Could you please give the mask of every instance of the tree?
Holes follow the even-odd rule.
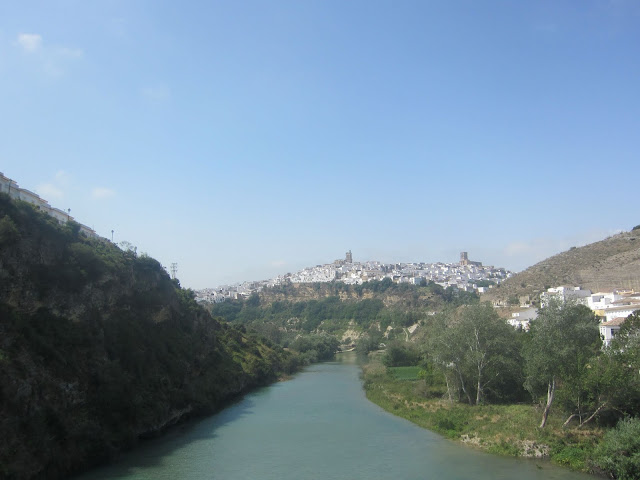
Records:
[[[514,382],[502,381],[508,378],[518,378],[519,353],[517,348],[516,331],[501,318],[489,303],[464,306],[454,314],[446,316],[434,326],[428,349],[437,365],[444,370],[450,397],[452,397],[452,388],[458,388],[470,405],[485,403],[488,393],[497,398],[505,395],[505,389],[517,388]]]
[[[359,338],[356,342],[356,351],[358,354],[365,355],[372,351],[378,350],[380,344],[382,340],[382,333],[374,329],[370,329],[370,330]]]
[[[560,397],[564,401],[565,405],[572,413],[565,422],[565,426],[575,419],[579,420],[578,429],[599,416],[608,415],[610,421],[626,415],[632,415],[640,413],[640,376],[637,369],[628,360],[623,351],[607,348],[597,356],[590,359],[577,379],[572,379],[568,382],[564,382]]]
[[[634,366],[636,370],[640,370],[640,311],[636,311],[625,319],[618,333],[612,342],[611,348],[615,351],[619,352],[627,363]]]
[[[571,382],[579,381],[588,361],[600,351],[601,343],[598,328],[598,318],[585,306],[557,300],[553,300],[539,312],[538,318],[530,322],[529,337],[524,350],[526,382],[525,387],[535,397],[540,396],[546,387],[546,402],[543,412],[540,428],[544,428],[554,399],[558,382],[562,381],[568,389]]]
[[[382,363],[388,367],[411,366],[418,365],[421,359],[419,353],[410,344],[396,342],[388,346],[382,358]]]
[[[260,305],[260,297],[258,293],[256,292],[252,292],[248,299],[246,300],[246,304],[250,307],[259,307]]]
[[[314,352],[315,359],[311,359],[314,361],[328,360],[332,358],[337,350],[339,342],[335,337],[323,334],[314,334],[310,335],[301,335],[290,344],[290,348],[301,353]]]
[[[125,240],[126,241],[121,241],[118,245],[120,248],[122,250],[128,255],[132,257],[137,257],[137,247],[132,244],[132,243]]]
[[[20,237],[20,233],[18,229],[12,219],[7,214],[4,217],[0,219],[0,245],[7,246],[15,243]]]

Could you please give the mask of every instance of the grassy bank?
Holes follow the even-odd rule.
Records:
[[[521,404],[511,405],[491,405],[471,406],[446,399],[443,391],[430,390],[420,376],[420,369],[416,367],[405,367],[387,368],[375,361],[363,368],[366,394],[368,399],[395,415],[405,418],[418,425],[441,434],[446,437],[495,454],[544,458],[550,458],[552,462],[575,470],[590,471],[592,454],[604,431],[598,428],[562,429],[562,418],[551,414],[546,429],[538,429],[542,411],[533,406]]]

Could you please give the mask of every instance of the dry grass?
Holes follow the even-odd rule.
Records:
[[[507,280],[482,298],[488,300],[499,299],[505,301],[514,296],[529,295],[536,299],[546,288],[562,285],[577,285],[595,292],[617,288],[629,288],[640,290],[640,230],[618,234],[588,245],[571,249],[542,261]]]

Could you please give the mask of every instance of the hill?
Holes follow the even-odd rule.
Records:
[[[600,241],[581,247],[575,247],[538,263],[506,280],[482,299],[502,300],[506,302],[524,295],[531,295],[532,299],[538,299],[540,293],[551,287],[563,285],[576,285],[595,292],[619,288],[629,288],[640,289],[640,228],[636,227],[631,231],[617,234]]]
[[[156,260],[129,249],[124,251],[104,239],[86,239],[73,221],[60,226],[57,221],[26,203],[12,200],[0,193],[0,477],[5,479],[62,478],[109,459],[117,452],[135,445],[139,439],[154,435],[186,417],[214,411],[231,398],[251,388],[272,381],[295,367],[295,356],[210,316],[193,300],[193,292],[180,288]]]

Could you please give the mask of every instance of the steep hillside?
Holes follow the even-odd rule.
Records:
[[[508,279],[486,297],[492,299],[500,299],[506,301],[510,298],[528,294],[538,298],[540,293],[550,287],[562,285],[577,285],[595,292],[615,288],[631,288],[640,289],[640,229],[637,228],[629,232],[621,233],[582,247],[574,248],[549,258]]]
[[[179,288],[155,259],[119,249],[106,240],[86,240],[72,222],[62,226],[24,202],[13,202],[0,193],[0,477],[10,479],[37,478],[59,478],[109,459],[115,452],[133,446],[140,438],[151,436],[187,416],[216,410],[228,399],[252,387],[272,381],[294,366],[292,355],[213,318],[194,302],[192,292]]]

